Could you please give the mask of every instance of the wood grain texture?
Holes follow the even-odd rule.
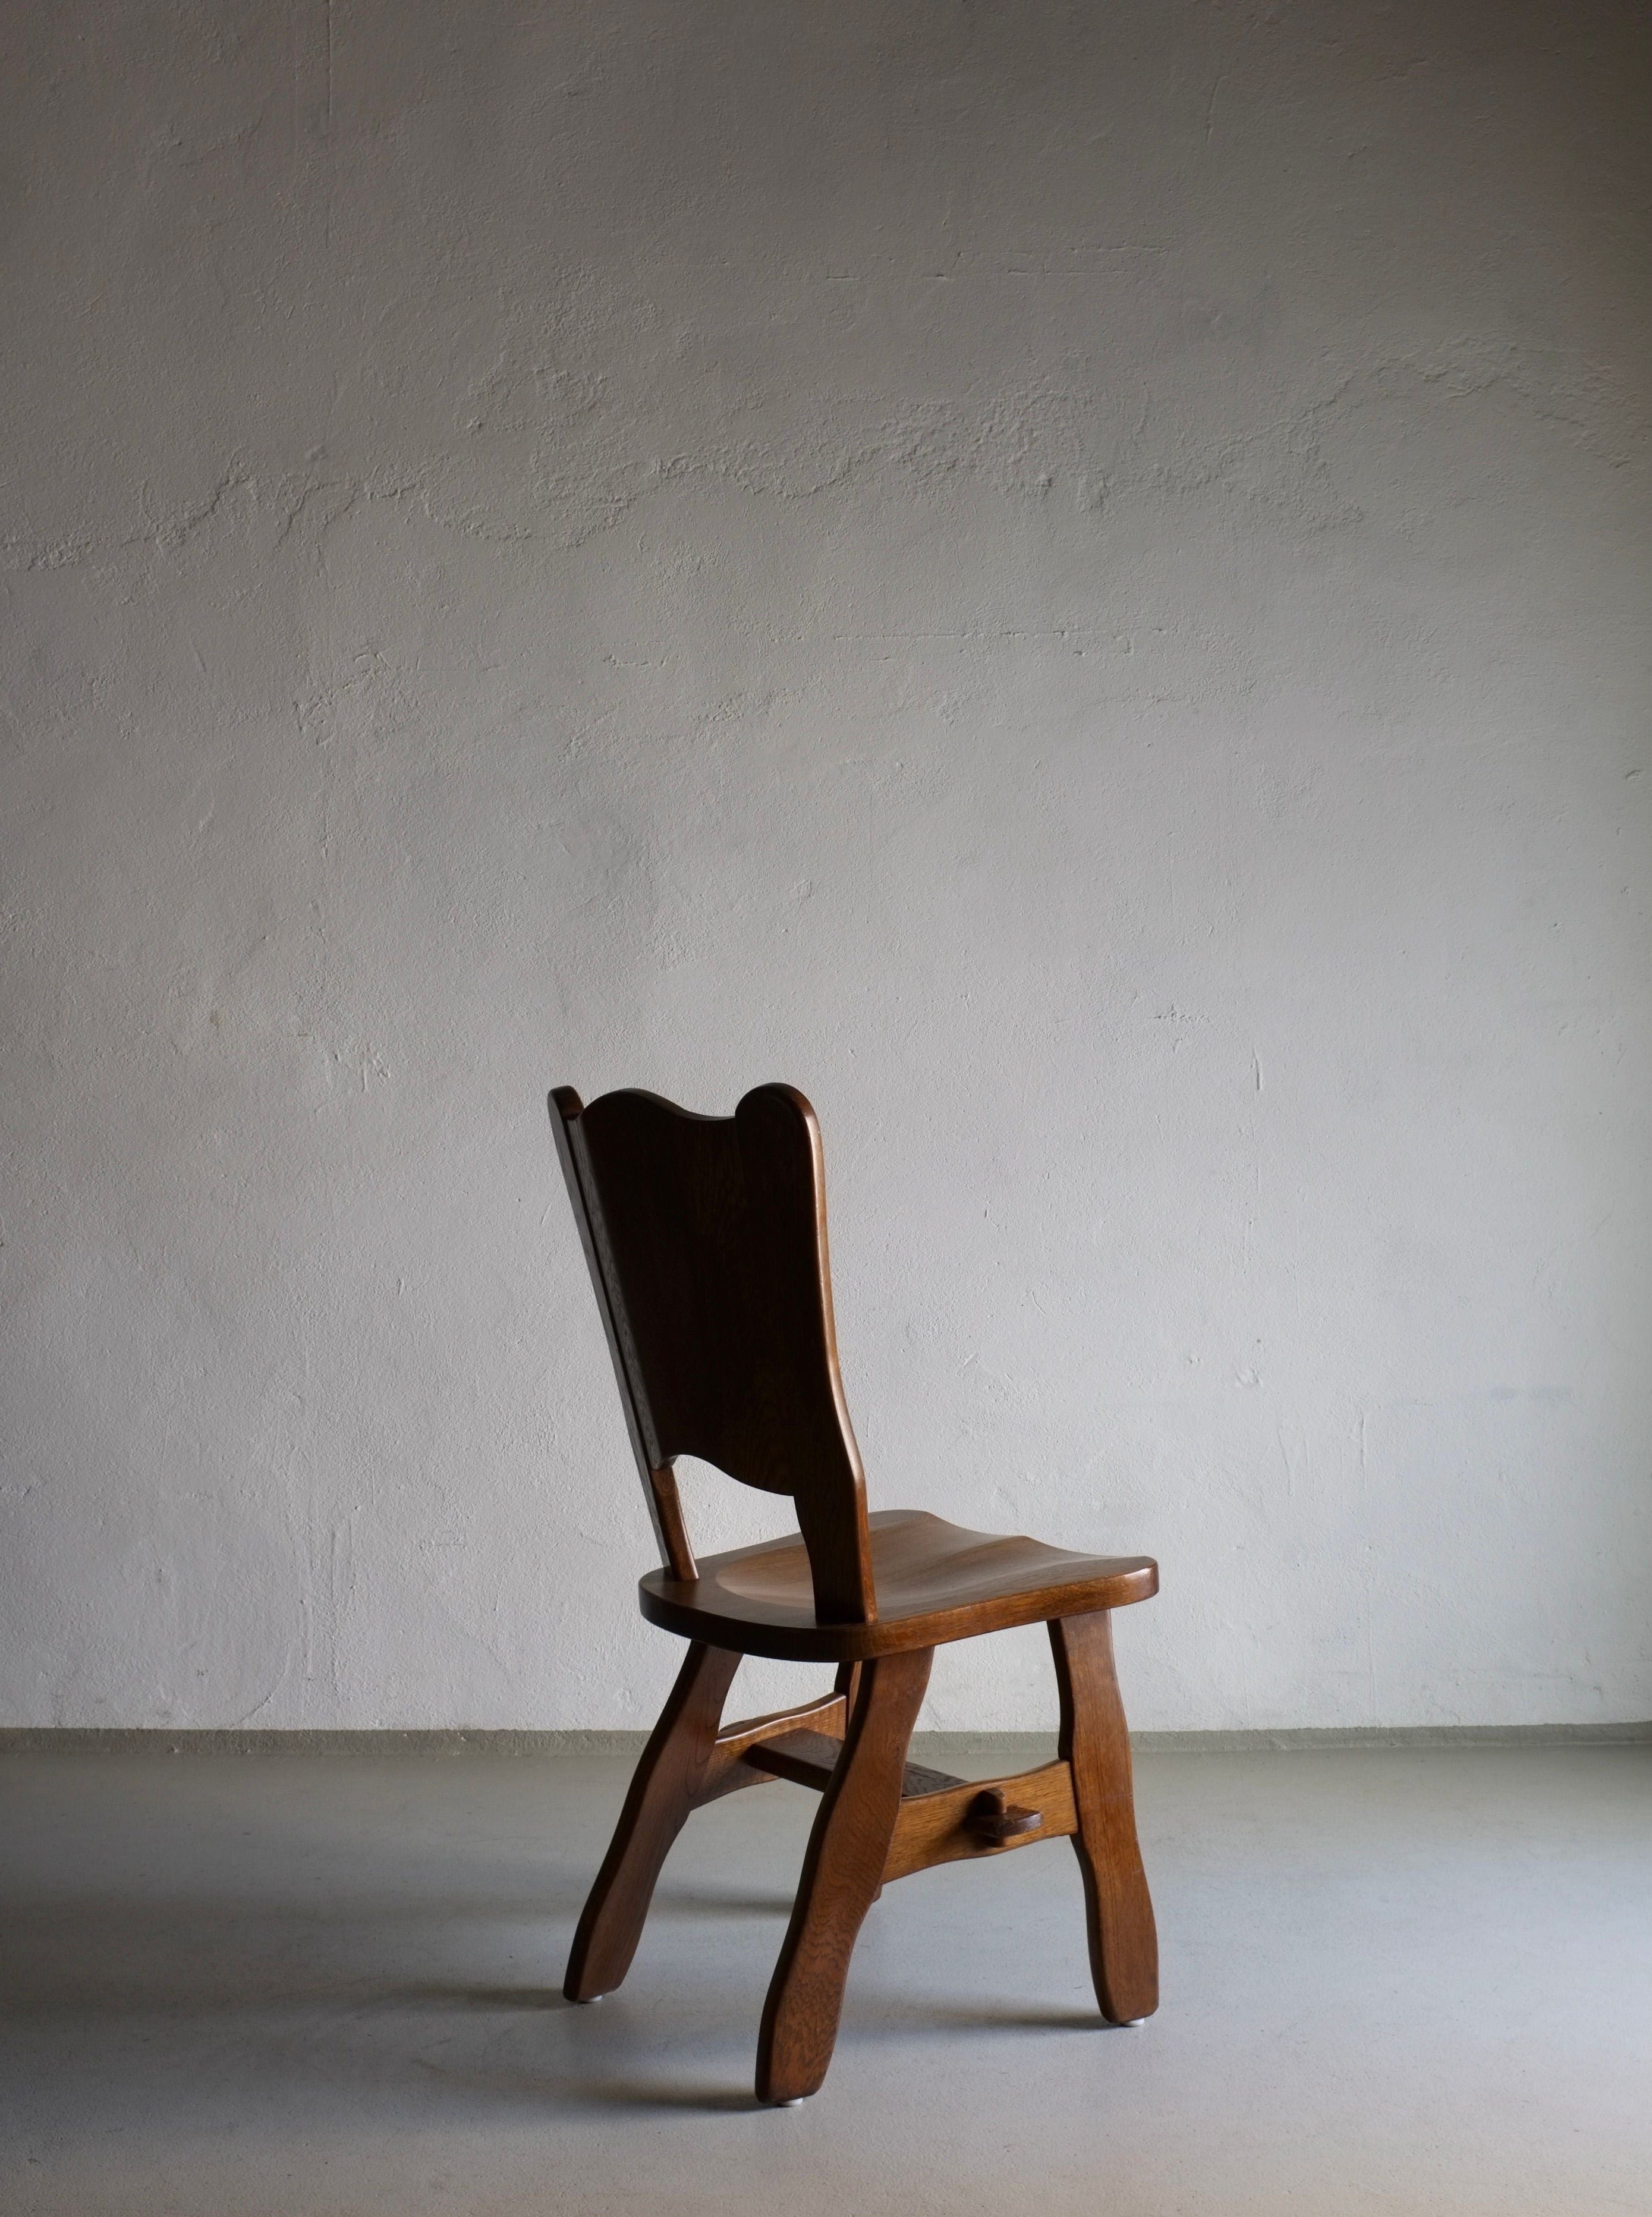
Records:
[[[1129,1738],[1115,1673],[1110,1618],[1106,1611],[1051,1622],[1050,1631],[1061,1703],[1060,1755],[1071,1767],[1077,1823],[1074,1843],[1084,1879],[1090,1957],[1094,1990],[1103,2015],[1115,2023],[1131,2022],[1153,2013],[1158,2002],[1157,1945],[1154,1915],[1136,1832]]]
[[[755,1770],[788,1780],[823,1793],[829,1785],[841,1756],[843,1741],[806,1728],[765,1739],[749,1747],[743,1759],[747,1765]]]
[[[1005,1787],[989,1787],[977,1794],[970,1806],[965,1821],[968,1830],[994,1846],[1001,1846],[1043,1833],[1043,1811],[1012,1801]]]
[[[810,1703],[724,1726],[718,1733],[699,1797],[700,1805],[780,1773],[752,1767],[744,1758],[759,1742],[806,1729],[841,1745],[847,1722],[848,1707],[843,1694],[834,1692]]]
[[[766,2002],[759,2038],[755,2090],[761,2101],[782,2103],[814,2093],[823,2081],[835,2041],[850,1957],[865,1914],[878,1891],[900,1806],[907,1746],[927,1686],[933,1656],[928,1650],[877,1658],[864,1664],[841,1757],[826,1788],[809,1843],[794,1910]]]
[[[1034,1770],[1001,1779],[957,1782],[946,1791],[903,1801],[882,1874],[885,1883],[945,1862],[984,1858],[1040,1841],[1075,1834],[1078,1823],[1070,1769],[1066,1763],[1059,1760]],[[1008,1804],[1039,1813],[1042,1821],[1038,1830],[994,1840],[971,1825],[972,1813],[983,1792],[1002,1792]]]
[[[570,2001],[588,2001],[620,1985],[633,1959],[661,1867],[672,1843],[700,1798],[716,1739],[721,1709],[738,1664],[737,1655],[698,1644],[691,1645],[670,1695],[638,1765],[609,1849],[578,1923],[563,1988]]]
[[[651,1621],[680,1635],[782,1659],[832,1662],[938,1646],[976,1634],[1134,1603],[1157,1591],[1157,1566],[1150,1558],[1083,1556],[1019,1536],[975,1532],[922,1511],[890,1510],[869,1517],[868,1532],[878,1607],[874,1621],[854,1625],[823,1623],[817,1615],[808,1554],[796,1535],[701,1559],[697,1581],[680,1581],[663,1571],[648,1572],[638,1584],[641,1612]]]
[[[863,1917],[885,1881],[946,1862],[1001,1855],[1045,1839],[1073,1837],[1084,1877],[1092,1967],[1100,2005],[1116,2022],[1146,2016],[1156,2004],[1156,1941],[1134,1826],[1128,1744],[1113,1664],[1109,1612],[1156,1593],[1158,1568],[1150,1558],[1080,1555],[1014,1535],[980,1534],[919,1510],[867,1515],[863,1478],[839,1378],[831,1305],[819,1133],[810,1104],[789,1088],[766,1085],[746,1096],[731,1118],[696,1117],[646,1093],[614,1093],[585,1108],[570,1089],[551,1095],[553,1124],[664,1566],[639,1582],[643,1616],[691,1641],[681,1675],[643,1757],[576,1933],[564,1992],[583,2000],[618,1985],[632,1960],[662,1860],[691,1809],[767,1778],[788,1778],[823,1794],[790,1925],[762,2014],[756,2086],[765,2102],[799,2099],[823,2083],[836,2036],[849,1961]],[[1063,1710],[1059,1760],[1015,1777],[965,1782],[904,1759],[936,1646],[1037,1621],[1050,1623]],[[745,1483],[793,1498],[799,1530],[780,1540],[696,1560],[682,1514],[673,1462],[682,1453],[700,1456]],[[720,1708],[743,1653],[836,1665],[834,1693],[719,1729]]]
[[[749,1747],[743,1759],[751,1769],[823,1792],[830,1782],[841,1752],[841,1731],[835,1739],[821,1731],[804,1729],[761,1736]],[[909,1762],[903,1768],[902,1798],[930,1794],[962,1785],[965,1781]]]
[[[677,1497],[663,1474],[678,1454],[698,1455],[746,1485],[792,1497],[822,1622],[865,1622],[875,1613],[863,1475],[839,1375],[831,1301],[821,1141],[812,1109],[801,1093],[769,1084],[746,1094],[731,1118],[699,1117],[644,1091],[610,1092],[585,1108],[570,1088],[550,1095],[552,1118],[665,1561],[678,1579],[692,1577],[669,1508]]]

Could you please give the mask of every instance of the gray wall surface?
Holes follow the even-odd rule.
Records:
[[[1652,1714],[1652,1054],[1647,12],[1638,5],[1057,5],[1053,0],[81,5],[13,0],[0,19],[3,633],[0,639],[0,1722],[175,1726],[632,1726],[657,1703],[676,1650],[633,1609],[652,1544],[544,1115],[546,1086],[644,1084],[708,1111],[778,1076],[813,1096],[825,1129],[843,1362],[875,1502],[1162,1559],[1164,1594],[1119,1627],[1131,1721],[1145,1728],[1624,1720]],[[943,1654],[926,1722],[1017,1728],[1052,1714],[1046,1652],[1031,1633]],[[688,1494],[705,1547],[775,1529],[780,1505],[697,1472]]]

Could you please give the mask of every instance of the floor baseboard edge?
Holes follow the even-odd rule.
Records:
[[[490,1754],[515,1756],[639,1748],[647,1735],[642,1731],[488,1729],[484,1728],[309,1730],[0,1726],[0,1754],[91,1753],[280,1755]],[[1333,1750],[1652,1745],[1652,1720],[1619,1722],[1510,1725],[1290,1727],[1229,1730],[1145,1731],[1131,1735],[1137,1753],[1219,1753]],[[1001,1747],[1042,1748],[1052,1737],[1048,1732],[918,1732],[915,1742],[989,1742]]]

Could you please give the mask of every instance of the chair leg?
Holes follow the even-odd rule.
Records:
[[[877,1658],[863,1664],[841,1754],[823,1795],[808,1847],[792,1915],[766,2001],[759,2041],[755,2091],[763,2103],[786,2103],[815,2092],[823,2081],[835,2047],[850,1958],[865,1913],[878,1893],[900,1805],[908,1745],[927,1685],[934,1651],[922,1650]]]
[[[1154,1916],[1136,1833],[1128,1733],[1115,1674],[1108,1611],[1051,1621],[1050,1630],[1061,1702],[1060,1756],[1071,1765],[1079,1826],[1073,1841],[1083,1874],[1090,1957],[1094,1989],[1103,2016],[1114,2023],[1133,2023],[1157,2008],[1157,1949]]]
[[[738,1654],[693,1642],[638,1766],[608,1850],[578,1922],[563,1989],[570,2002],[592,2001],[620,1985],[635,1955],[661,1866],[695,1800],[717,1734],[724,1702],[740,1662]]]
[[[859,1663],[848,1662],[839,1665],[835,1682],[835,1690],[844,1697],[846,1726],[854,1710],[861,1667]],[[881,1898],[883,1889],[881,1881],[872,1896],[874,1902]]]

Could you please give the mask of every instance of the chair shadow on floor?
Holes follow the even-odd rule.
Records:
[[[652,1914],[690,1917],[709,1916],[789,1917],[793,1905],[792,1896],[784,1893],[764,1894],[699,1888],[671,1887],[662,1884],[653,1897]]]
[[[639,2055],[661,2019],[681,2007],[681,1995],[643,1992],[589,2009],[567,2002],[553,1981],[567,1946],[570,1891],[552,1879],[539,1899],[429,1899],[394,1906],[216,1899],[145,1900],[119,1893],[11,1903],[6,1920],[4,1976],[11,2015],[51,2041],[52,2025],[81,2027],[105,2046],[102,2068],[142,2078],[142,2019],[151,2014],[197,2025],[203,2055],[219,2040],[222,2020],[240,2019],[236,2038],[268,2041],[272,2072],[289,2067],[296,2028],[305,2023],[306,2070],[322,2054],[336,2083],[359,2081],[363,2090],[435,2081],[460,2109],[738,2113],[760,2107],[745,2078],[757,1991],[737,1986],[697,2011],[701,2032],[729,2062],[729,2078],[651,2072]],[[1063,2034],[1106,2029],[1094,2010],[1052,2008],[981,1998],[877,1994],[851,2000],[846,2047],[1030,2031]],[[662,1887],[656,1908],[674,1923],[779,1922],[791,1912],[790,1896],[759,1887],[692,1883]],[[422,1974],[407,1958],[461,1960],[473,1951],[472,1928],[496,1919],[540,1930],[522,1977]]]
[[[539,2009],[579,2015],[585,2068],[528,2066],[414,2059],[416,2070],[451,2089],[534,2106],[667,2113],[734,2114],[765,2109],[746,2084],[645,2075],[633,2067],[638,2019],[631,2012],[610,2011],[606,2017],[540,1989],[433,1987],[404,1989],[398,2000],[449,2006],[473,2003],[478,2009]],[[983,2033],[1074,2035],[1115,2032],[1093,2009],[1061,2009],[1010,2003],[904,1998],[885,2000],[853,2016],[845,2029],[845,2047],[939,2037],[978,2039]],[[743,2015],[737,2027],[731,2016],[729,2030],[743,2049],[749,2029]],[[613,2068],[604,2069],[604,2049],[611,2049]]]

